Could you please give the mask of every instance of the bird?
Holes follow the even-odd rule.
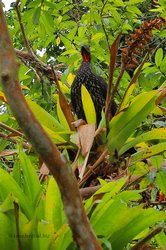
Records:
[[[74,112],[77,115],[78,119],[82,119],[86,121],[86,119],[83,107],[81,96],[81,88],[82,84],[85,86],[89,93],[93,102],[95,109],[96,114],[97,126],[99,125],[101,118],[101,112],[105,105],[106,98],[107,94],[107,85],[105,81],[102,77],[98,75],[93,73],[91,63],[91,55],[89,46],[85,45],[84,44],[81,48],[82,62],[79,68],[71,87],[71,104]],[[112,101],[110,109],[112,117],[113,116],[114,116],[116,112],[117,108],[115,101]]]

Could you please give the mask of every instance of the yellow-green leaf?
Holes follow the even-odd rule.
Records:
[[[132,161],[130,162],[135,162],[140,160],[150,158],[148,157],[154,156],[165,151],[166,151],[166,142],[162,142],[164,143],[160,143],[147,148],[132,155],[130,159]]]
[[[82,83],[81,90],[81,97],[84,111],[86,119],[88,124],[96,124],[96,114],[94,104],[90,95],[88,91],[84,85]]]
[[[64,129],[62,125],[52,116],[46,111],[35,102],[29,99],[26,99],[27,102],[30,108],[33,112],[40,123],[50,129],[54,131],[64,131]]]
[[[52,176],[49,181],[46,193],[45,211],[45,220],[49,222],[49,223],[53,223],[56,231],[62,226],[64,218],[63,206],[59,189],[57,184],[54,178]]]
[[[121,155],[129,149],[137,144],[141,142],[150,141],[148,140],[162,139],[166,139],[166,128],[156,128],[158,129],[154,129],[151,131],[144,133],[130,141],[123,146],[119,152],[119,155]]]

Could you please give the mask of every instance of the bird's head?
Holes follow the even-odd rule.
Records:
[[[82,57],[84,62],[90,62],[91,57],[90,52],[90,48],[87,46],[85,45],[81,47],[81,51]]]

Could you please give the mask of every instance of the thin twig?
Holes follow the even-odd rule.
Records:
[[[15,144],[18,144],[18,140],[14,138],[8,137],[9,136],[5,134],[0,132],[0,137],[4,139],[5,140],[9,141]],[[32,146],[27,142],[22,142],[22,145],[24,149],[28,149]]]
[[[20,5],[19,7],[20,3],[20,0],[17,0],[15,4],[16,14],[17,12],[18,19],[20,26],[21,31],[23,36],[24,43],[29,53],[32,55],[34,54],[31,48],[29,41],[26,36],[24,26],[22,22],[22,20],[20,10]]]
[[[5,129],[15,134],[16,135],[20,136],[24,136],[24,134],[17,130],[1,122],[0,123],[0,127]]]
[[[110,104],[114,98],[115,93],[116,93],[120,82],[124,73],[125,69],[126,68],[122,68],[121,67],[120,72],[117,79],[113,89],[111,97],[109,101]]]
[[[151,205],[155,206],[160,205],[164,205],[165,206],[166,205],[166,201],[160,201],[162,202],[156,201],[151,201],[150,204]]]
[[[52,74],[54,81],[55,82],[59,92],[63,94],[63,92],[62,92],[57,78],[55,73],[53,65],[51,65]]]
[[[106,0],[104,4],[104,0],[103,3],[103,5],[100,12],[100,18],[102,26],[106,39],[108,47],[109,50],[110,48],[110,46],[108,34],[107,34],[103,20],[103,16],[101,15],[103,15],[103,11],[108,1],[109,0]]]
[[[92,175],[90,174],[93,174],[95,170],[99,167],[100,163],[103,162],[103,161],[108,154],[108,149],[106,149],[100,156],[96,162],[95,162],[93,166],[89,168],[89,169],[85,174],[82,179],[79,183],[79,186],[82,186],[85,181]]]

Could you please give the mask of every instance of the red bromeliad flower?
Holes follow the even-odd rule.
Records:
[[[130,38],[125,40],[128,46],[128,47],[123,48],[121,49],[122,53],[122,67],[126,68],[124,69],[129,69],[136,68],[139,64],[139,63],[137,59],[138,56],[142,56],[146,45],[151,41],[153,34],[152,35],[152,30],[156,29],[161,30],[162,28],[166,23],[166,19],[160,17],[148,22],[144,21],[144,23],[141,27],[140,29],[135,29],[133,34],[130,34]]]

